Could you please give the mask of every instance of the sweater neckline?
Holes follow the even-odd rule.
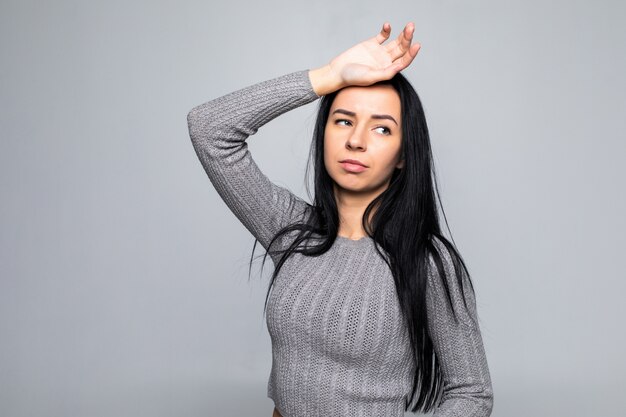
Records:
[[[373,239],[369,236],[365,236],[358,239],[352,239],[338,235],[337,234],[336,240],[344,243],[347,244],[355,245],[367,243]]]

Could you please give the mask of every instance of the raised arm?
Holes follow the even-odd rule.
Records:
[[[408,24],[396,39],[383,45],[390,35],[391,27],[386,22],[379,34],[352,47],[336,57],[328,65],[309,71],[300,71],[256,84],[207,102],[192,109],[187,116],[189,132],[194,148],[209,178],[221,197],[236,216],[267,250],[272,237],[284,226],[301,218],[308,205],[285,188],[272,183],[260,170],[252,158],[245,141],[263,125],[283,113],[313,101],[319,97],[349,85],[369,85],[383,79],[388,79],[410,64],[419,49],[419,44],[411,45],[414,28],[412,24]]]
[[[434,261],[431,257],[427,297],[429,328],[434,348],[440,364],[444,383],[442,402],[432,417],[490,417],[493,405],[493,393],[490,375],[478,321],[475,298],[466,275],[464,275],[463,290],[459,287],[449,253],[442,243],[437,242],[443,257],[443,263],[447,277],[446,282],[449,288],[458,322],[454,318],[448,302],[442,278],[437,272]],[[467,301],[467,309],[463,301],[463,293]]]
[[[312,89],[307,69],[250,86],[194,107],[187,116],[190,137],[197,155],[210,180],[221,197],[230,209],[266,250],[272,238],[280,228],[290,223],[303,214],[307,204],[288,190],[271,182],[258,167],[252,157],[245,141],[251,135],[255,134],[260,127],[281,114],[319,98]]]

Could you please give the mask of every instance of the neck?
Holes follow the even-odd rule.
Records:
[[[378,190],[374,192],[366,193],[357,193],[341,189],[335,185],[334,190],[335,199],[337,206],[339,218],[339,226],[338,235],[344,237],[355,240],[368,236],[362,225],[362,219],[367,207],[382,191]],[[370,222],[375,210],[371,211],[369,220]]]

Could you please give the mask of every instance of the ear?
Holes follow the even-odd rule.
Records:
[[[396,168],[398,169],[402,169],[404,167],[404,163],[405,161],[406,160],[402,159],[396,164]]]

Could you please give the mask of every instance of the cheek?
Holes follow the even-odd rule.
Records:
[[[393,148],[391,152],[391,158],[394,163],[395,163],[399,162],[402,158],[402,138],[398,138],[398,139]]]
[[[390,165],[396,163],[400,158],[400,149],[399,145],[390,145],[388,146],[384,146],[376,149],[376,154],[377,154],[382,165]]]
[[[401,158],[400,149],[399,147],[395,148],[386,149],[379,154],[381,157],[381,164],[379,167],[382,174],[386,176],[391,174],[396,169],[399,162]]]

